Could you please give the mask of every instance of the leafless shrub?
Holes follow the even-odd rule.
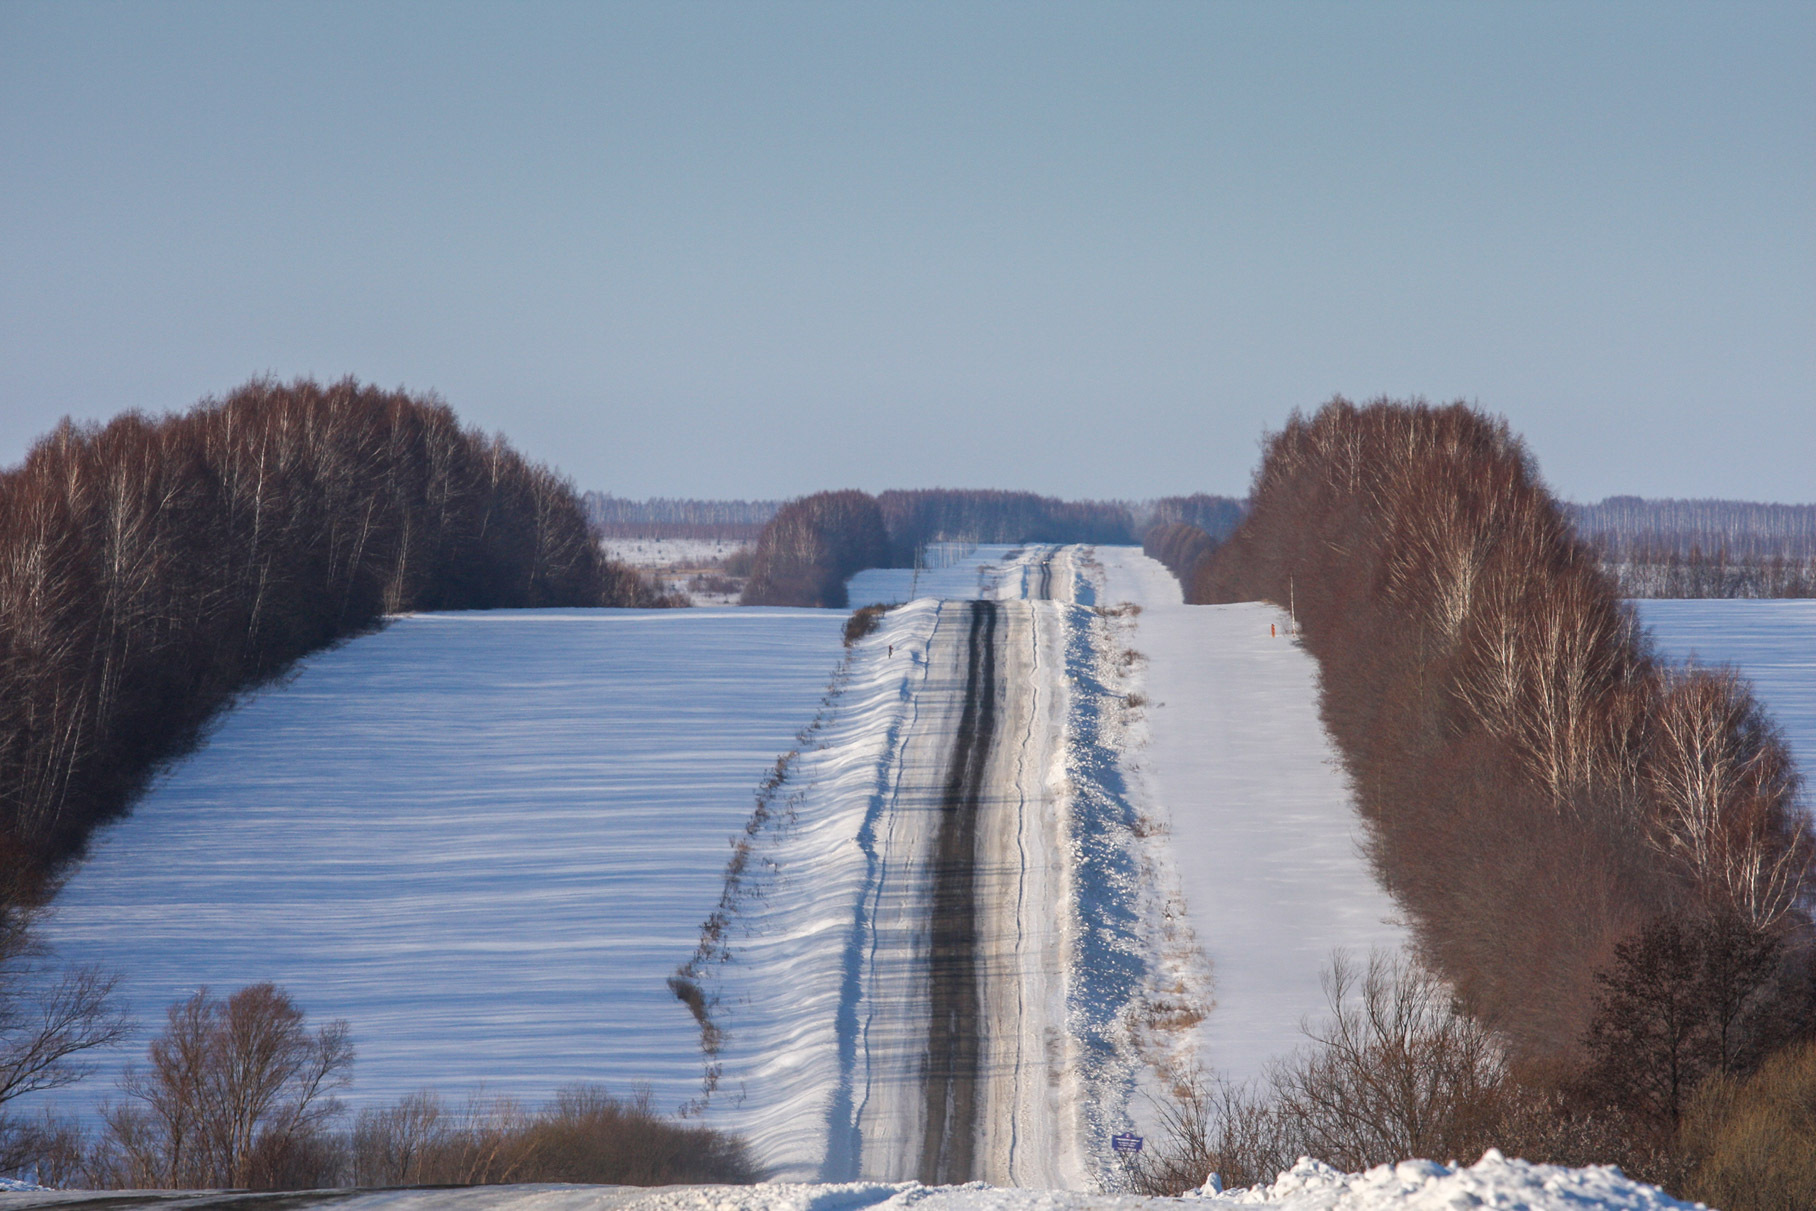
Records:
[[[1215,1171],[1229,1187],[1264,1183],[1305,1154],[1354,1171],[1413,1157],[1472,1157],[1505,1139],[1515,1096],[1503,1049],[1497,1038],[1457,1007],[1448,987],[1415,963],[1375,953],[1361,969],[1339,953],[1324,972],[1326,1011],[1321,1020],[1304,1022],[1307,1045],[1274,1065],[1261,1085],[1234,1085],[1193,1073],[1176,1082],[1160,1110],[1162,1137],[1134,1170],[1136,1188],[1144,1194],[1177,1194],[1200,1185]]]
[[[1806,1041],[1777,1055],[1747,1080],[1722,1075],[1706,1083],[1691,1103],[1681,1135],[1685,1151],[1695,1158],[1695,1167],[1685,1187],[1689,1196],[1728,1211],[1772,1211],[1816,1207],[1816,1042]]]
[[[90,966],[59,970],[50,964],[32,933],[32,914],[0,908],[0,1176],[33,1169],[46,1181],[61,1178],[79,1166],[86,1147],[79,1126],[45,1111],[35,1117],[21,1118],[8,1113],[7,1106],[18,1098],[71,1086],[93,1071],[85,1056],[95,1048],[118,1043],[130,1025],[116,998],[117,978]]]
[[[361,1110],[350,1137],[353,1182],[360,1187],[500,1184],[523,1180],[534,1149],[528,1135],[531,1117],[515,1100],[473,1093],[460,1108],[450,1108],[437,1093],[427,1090],[405,1096],[390,1107]]]
[[[169,1009],[166,1029],[149,1045],[146,1068],[129,1067],[119,1083],[127,1100],[102,1107],[106,1131],[93,1166],[105,1184],[141,1188],[270,1188],[316,1184],[331,1176],[338,1159],[332,1146],[317,1138],[342,1107],[333,1092],[349,1083],[354,1054],[344,1020],[308,1031],[304,1014],[284,992],[268,983],[247,986],[222,1001],[203,990]]]
[[[13,1176],[27,1174],[38,1184],[58,1188],[85,1181],[89,1172],[90,1142],[86,1128],[80,1120],[45,1109],[32,1119],[0,1118],[0,1175]]]
[[[678,1125],[654,1113],[646,1090],[620,1100],[599,1086],[581,1084],[562,1088],[550,1103],[532,1114],[508,1099],[471,1098],[464,1112],[451,1112],[437,1095],[426,1091],[402,1099],[392,1107],[361,1112],[350,1141],[355,1180],[361,1186],[440,1185],[480,1185],[522,1182],[559,1182],[657,1185],[687,1182],[749,1182],[757,1176],[740,1142],[710,1129]]]
[[[883,615],[892,607],[884,604],[874,604],[857,609],[848,619],[843,630],[843,645],[849,647],[877,630],[881,623]]]
[[[1125,1172],[1132,1192],[1155,1197],[1174,1197],[1202,1187],[1211,1174],[1216,1173],[1227,1188],[1265,1184],[1295,1161],[1291,1139],[1265,1089],[1251,1085],[1235,1085],[1194,1072],[1177,1081],[1158,1105],[1160,1135],[1125,1162]]]
[[[1356,1171],[1407,1157],[1472,1157],[1494,1142],[1508,1072],[1500,1041],[1458,1007],[1448,987],[1415,964],[1375,954],[1360,973],[1343,955],[1334,959],[1324,978],[1328,1017],[1305,1030],[1312,1044],[1270,1076],[1278,1113],[1301,1152]]]

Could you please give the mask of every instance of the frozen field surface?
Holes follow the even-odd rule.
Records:
[[[1641,600],[1634,603],[1665,656],[1680,662],[1693,656],[1703,665],[1732,665],[1751,682],[1790,744],[1799,768],[1807,779],[1816,777],[1816,600]]]
[[[503,611],[412,616],[305,662],[293,682],[261,692],[228,714],[213,738],[103,837],[61,896],[47,937],[62,957],[117,968],[139,1021],[158,1023],[166,1005],[206,983],[221,991],[264,979],[287,987],[314,1019],[347,1018],[359,1050],[351,1103],[385,1102],[426,1085],[457,1096],[475,1085],[537,1101],[568,1081],[649,1082],[658,1107],[670,1110],[698,1092],[701,1072],[697,1027],[663,981],[695,947],[702,918],[718,900],[731,836],[747,822],[756,784],[815,712],[841,654],[839,611],[745,609],[733,611]],[[63,1096],[69,1107],[109,1094],[119,1062],[143,1055],[143,1037],[95,1078]]]
[[[1362,833],[1336,753],[1319,720],[1317,662],[1288,638],[1285,614],[1269,605],[1184,606],[1179,584],[1163,566],[1132,548],[1100,547],[1105,579],[1101,603],[1138,603],[1130,645],[1144,656],[1147,743],[1129,754],[1137,800],[1167,826],[1190,923],[1210,964],[1214,1005],[1199,1031],[1206,1065],[1239,1080],[1259,1075],[1268,1060],[1301,1044],[1300,1020],[1323,1013],[1320,973],[1337,947],[1363,957],[1372,948],[1397,949],[1407,937],[1390,897],[1378,886],[1360,853]]]
[[[658,569],[679,566],[695,566],[724,558],[740,549],[754,545],[754,541],[721,539],[665,538],[633,538],[614,537],[603,539],[601,546],[610,558],[644,569]]]

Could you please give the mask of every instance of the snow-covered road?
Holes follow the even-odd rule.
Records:
[[[1089,1184],[1108,1147],[1096,1085],[1112,1070],[1090,1029],[1108,1014],[1077,1003],[1104,991],[1104,975],[1086,969],[1094,927],[1076,903],[1093,876],[1088,843],[1102,822],[1080,818],[1081,711],[1096,707],[1074,674],[1096,618],[1074,598],[1090,594],[1073,554],[1048,548],[1006,553],[975,598],[918,601],[889,615],[881,630],[854,648],[826,725],[795,764],[800,791],[756,833],[761,859],[738,882],[724,961],[697,965],[725,1041],[716,1057],[727,1092],[708,1113],[751,1134],[761,1159],[784,1175],[1059,1187]],[[836,907],[848,930],[844,939],[799,927]],[[827,1026],[819,1053],[798,1032],[813,1003]],[[1128,896],[1127,887],[1095,889],[1099,907]],[[792,1060],[783,1061],[777,1045],[792,1034]],[[823,959],[836,943],[845,957],[836,967]],[[779,988],[790,989],[787,1005],[769,1001]]]

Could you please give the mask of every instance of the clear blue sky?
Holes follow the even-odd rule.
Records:
[[[336,376],[438,391],[462,414],[593,487],[626,495],[781,496],[837,486],[1003,486],[1088,497],[1244,490],[1262,430],[1335,394],[1463,397],[1511,419],[1560,493],[1816,498],[1816,4],[510,4],[36,4],[0,3],[0,465],[60,418],[179,408],[259,374]]]

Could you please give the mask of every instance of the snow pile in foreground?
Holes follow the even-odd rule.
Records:
[[[1269,1186],[1221,1193],[1214,1190],[1214,1180],[1199,1197],[1208,1205],[1266,1205],[1288,1211],[1373,1211],[1378,1208],[1443,1209],[1477,1207],[1504,1208],[1514,1211],[1574,1211],[1588,1207],[1616,1211],[1701,1207],[1673,1199],[1654,1187],[1628,1179],[1614,1166],[1571,1168],[1508,1159],[1491,1148],[1476,1165],[1451,1167],[1420,1159],[1379,1166],[1359,1174],[1344,1173],[1315,1160],[1303,1159]]]

